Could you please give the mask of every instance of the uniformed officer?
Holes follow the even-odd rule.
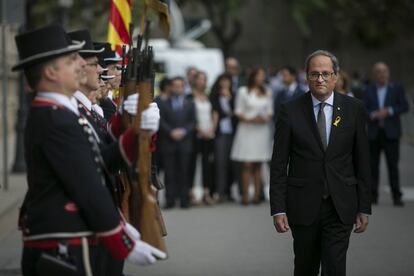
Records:
[[[156,258],[165,258],[165,254],[140,240],[138,232],[123,221],[105,185],[105,156],[100,150],[97,142],[99,138],[94,132],[90,124],[79,112],[72,96],[79,87],[82,69],[86,62],[77,53],[83,46],[85,42],[69,41],[63,28],[57,25],[52,25],[21,34],[15,37],[20,59],[12,70],[24,70],[27,81],[36,94],[31,106],[26,126],[25,137],[28,189],[19,216],[19,225],[23,235],[22,275],[57,275],[72,272],[68,275],[91,275],[97,271],[96,260],[98,244],[104,244],[114,258],[127,259],[136,264],[147,264],[155,262]],[[132,129],[122,133],[118,146],[128,153],[128,143],[132,143],[136,138]],[[122,157],[120,151],[115,153]]]
[[[105,67],[107,69],[106,76],[110,77],[104,77],[107,81],[109,90],[106,96],[100,101],[100,105],[103,109],[105,118],[109,119],[116,111],[117,107],[116,101],[114,100],[116,92],[119,91],[121,80],[121,76],[123,68],[118,64],[122,59],[111,49],[111,45],[108,43],[99,43],[105,50],[97,56],[102,59]]]
[[[107,130],[107,124],[106,119],[101,117],[93,108],[93,104],[89,98],[93,92],[99,88],[100,76],[104,70],[99,62],[99,57],[105,61],[105,55],[99,55],[105,52],[107,56],[111,57],[110,48],[105,48],[98,44],[93,44],[88,30],[79,30],[68,33],[69,37],[73,40],[80,41],[85,41],[85,44],[79,52],[80,56],[84,59],[86,64],[83,68],[84,73],[78,90],[74,95],[78,103],[79,112],[89,121],[92,130],[97,133],[99,140],[98,144],[104,156],[110,157],[105,160],[107,171],[107,186],[113,197],[115,204],[120,208],[119,188],[115,181],[115,174],[123,167],[124,163],[119,150],[117,137],[110,135]],[[101,269],[100,275],[106,275],[115,276],[122,275],[123,265],[123,261],[112,259],[108,251],[107,257],[103,251],[102,257],[99,262]],[[145,129],[155,132],[158,130],[159,122],[159,111],[156,104],[152,104],[148,109],[143,112]],[[128,103],[132,100],[131,104],[137,106],[138,97],[131,96],[125,101]],[[124,156],[128,163],[132,163],[133,157]],[[113,74],[115,70],[106,68],[108,73]],[[132,147],[129,151],[133,154],[137,149]],[[130,111],[130,115],[136,115],[136,110]],[[113,114],[113,116],[118,116],[118,114]],[[100,63],[105,67],[107,65]],[[112,62],[116,59],[113,58]]]

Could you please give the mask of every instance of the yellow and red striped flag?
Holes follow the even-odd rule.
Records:
[[[130,31],[129,31],[131,20],[132,0],[110,0],[110,13],[108,33],[108,41],[111,45],[113,50],[115,50],[121,57],[122,51],[122,44],[129,44],[130,38]]]

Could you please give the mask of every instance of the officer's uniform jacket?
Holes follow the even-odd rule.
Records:
[[[25,137],[28,189],[20,214],[20,226],[23,232],[23,240],[32,240],[50,238],[66,238],[87,236],[113,230],[119,227],[121,219],[118,211],[106,187],[106,160],[122,159],[118,145],[118,151],[110,150],[101,152],[98,145],[99,138],[89,123],[78,111],[74,102],[64,95],[56,93],[38,93],[32,103],[26,127]]]

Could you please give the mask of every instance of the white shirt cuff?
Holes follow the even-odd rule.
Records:
[[[272,215],[273,217],[276,216],[282,215],[286,215],[286,213],[282,212],[278,213]]]

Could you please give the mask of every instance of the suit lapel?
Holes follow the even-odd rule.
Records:
[[[392,93],[393,87],[389,84],[387,84],[385,95],[384,102],[384,107],[391,105],[389,104],[390,100],[390,97]]]
[[[341,98],[338,94],[334,92],[333,110],[332,115],[332,119],[331,128],[329,136],[329,141],[328,146],[326,152],[328,153],[331,148],[332,148],[334,143],[335,143],[335,136],[337,132],[337,130],[340,126],[342,118],[342,103]]]
[[[307,119],[314,137],[316,140],[322,152],[324,151],[322,143],[318,129],[316,123],[315,116],[313,108],[313,104],[310,91],[308,92],[304,102],[304,108]]]
[[[376,85],[372,85],[371,88],[372,88],[371,91],[371,95],[375,104],[374,107],[375,105],[375,110],[379,109],[379,108],[378,91],[376,90],[378,90]]]

